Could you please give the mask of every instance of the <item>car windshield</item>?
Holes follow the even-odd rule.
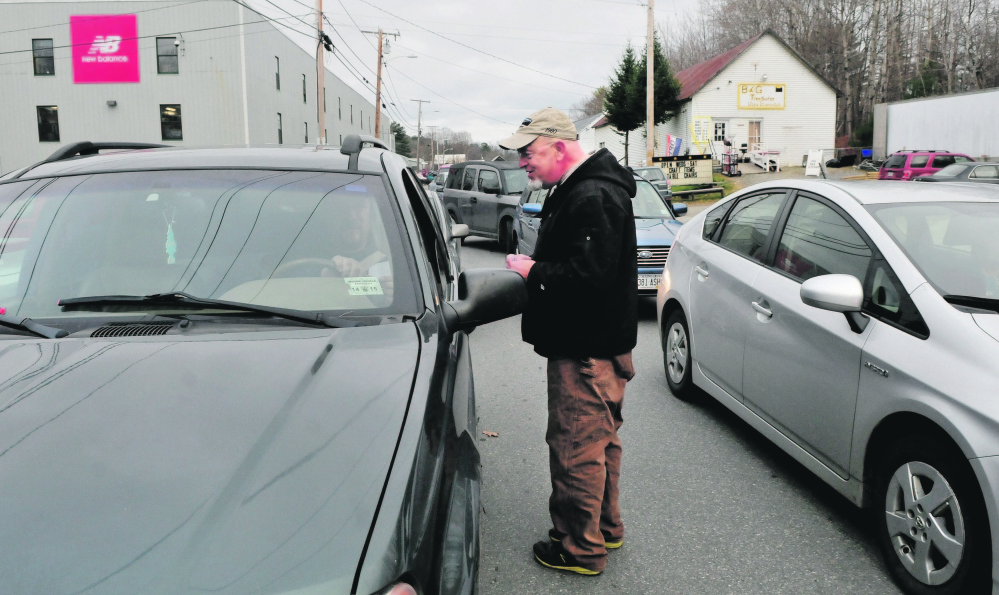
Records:
[[[647,180],[654,181],[660,181],[665,179],[662,169],[658,168],[642,168],[635,171]]]
[[[882,227],[889,233],[927,279],[944,295],[967,296],[977,298],[999,299],[999,237],[994,230],[999,229],[999,203],[940,202],[936,203],[913,203],[878,205],[869,207]]]
[[[933,174],[934,177],[955,177],[961,174],[968,166],[963,164],[956,164],[956,163],[947,166]]]
[[[520,195],[528,184],[528,177],[526,171],[519,169],[512,169],[508,170],[500,170],[505,182],[506,188],[506,193],[511,195],[515,194]]]
[[[56,300],[109,295],[142,296],[180,291],[195,297],[310,312],[383,314],[414,311],[418,299],[392,203],[379,176],[338,173],[229,170],[191,170],[112,173],[0,184],[0,224],[7,232],[0,242],[0,304],[8,315],[30,318],[80,316],[87,313],[62,311]]]
[[[642,180],[636,180],[637,192],[633,202],[634,217],[639,218],[672,219],[672,214],[665,202],[659,193],[649,182]]]

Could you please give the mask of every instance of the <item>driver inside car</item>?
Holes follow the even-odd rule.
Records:
[[[334,234],[337,239],[337,254],[330,259],[330,266],[324,267],[320,274],[324,277],[370,277],[387,278],[391,283],[391,269],[386,255],[379,250],[372,223],[372,215],[373,207],[370,200],[357,199],[346,202],[340,212],[335,225]]]

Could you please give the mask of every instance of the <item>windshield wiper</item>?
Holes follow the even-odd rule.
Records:
[[[967,308],[999,313],[999,299],[987,298],[971,296],[955,295],[943,295],[943,299],[953,305]]]
[[[349,322],[331,320],[327,314],[320,312],[309,314],[296,310],[197,297],[183,292],[169,292],[143,296],[121,295],[93,296],[61,299],[56,303],[66,311],[92,311],[91,306],[101,306],[116,305],[141,307],[166,305],[187,308],[200,308],[209,307],[259,313],[290,320],[332,328],[339,328],[357,325]]]
[[[0,326],[26,331],[41,337],[48,338],[59,338],[67,336],[68,332],[65,330],[40,324],[28,318],[19,318],[0,313]]]

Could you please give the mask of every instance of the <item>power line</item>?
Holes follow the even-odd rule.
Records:
[[[388,15],[403,21],[441,38],[461,46],[503,62],[540,74],[590,89],[595,89],[596,87],[584,84],[544,72],[489,53],[464,43],[455,40],[445,36],[432,30],[402,18],[386,10],[376,6],[365,0],[357,0]]]
[[[430,88],[423,85],[401,72],[400,75],[406,78],[415,84],[452,104],[482,117],[508,125],[513,125],[511,123],[488,116],[458,103],[439,93]]]

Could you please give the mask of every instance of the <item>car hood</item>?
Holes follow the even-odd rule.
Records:
[[[976,323],[983,331],[999,342],[999,314],[982,314],[976,313],[971,315]]]
[[[325,593],[348,593],[400,433],[419,354],[419,339],[412,323],[328,331],[307,330],[116,340],[80,339],[0,342],[0,591],[7,593],[284,593],[318,587]]]
[[[636,230],[637,244],[639,247],[646,246],[670,246],[683,224],[678,221],[670,219],[659,219],[635,218]]]

